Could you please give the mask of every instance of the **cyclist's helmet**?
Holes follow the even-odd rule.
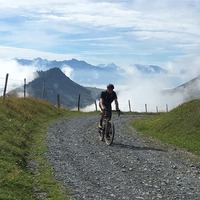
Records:
[[[107,89],[112,89],[113,90],[114,89],[114,85],[113,84],[109,84],[107,87]]]

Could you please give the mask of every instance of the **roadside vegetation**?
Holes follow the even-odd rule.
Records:
[[[169,112],[156,115],[150,117],[140,118],[133,121],[132,122],[133,127],[139,131],[157,138],[163,142],[169,144],[184,148],[191,152],[196,153],[194,154],[200,155],[200,99],[196,99],[188,102],[181,105]]]
[[[0,199],[30,200],[33,199],[68,199],[66,189],[62,188],[61,184],[55,181],[49,163],[46,161],[45,156],[46,148],[44,143],[46,132],[46,128],[50,122],[51,122],[64,117],[68,117],[77,114],[77,112],[69,112],[63,109],[59,109],[44,101],[24,98],[7,97],[3,103],[3,98],[0,98]]]

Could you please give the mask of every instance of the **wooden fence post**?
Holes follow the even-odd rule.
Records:
[[[26,98],[26,77],[24,80],[24,98]]]
[[[60,96],[61,95],[57,94],[57,105],[59,109],[60,107]]]
[[[166,112],[168,112],[168,104],[166,104]]]
[[[95,99],[95,109],[97,112],[97,104]]]
[[[6,92],[7,88],[8,78],[9,74],[7,72],[6,77],[5,84],[3,96],[3,100],[5,100]]]
[[[130,100],[128,100],[129,108],[130,113],[131,111],[131,105]]]
[[[80,111],[80,100],[81,94],[79,94],[78,99],[78,111]]]
[[[145,104],[145,112],[147,112],[147,104]]]

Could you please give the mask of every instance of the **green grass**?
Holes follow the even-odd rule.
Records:
[[[162,141],[166,143],[174,145],[179,147],[184,148],[200,156],[200,100],[196,99],[181,105],[169,112],[153,116],[135,120],[132,123],[133,127],[142,132],[150,135],[157,138]]]
[[[62,188],[61,184],[53,179],[51,167],[45,158],[46,147],[44,144],[46,133],[46,128],[51,121],[69,116],[76,114],[76,112],[68,112],[63,109],[59,109],[44,101],[25,98],[7,97],[4,102],[0,97],[0,199],[7,200],[15,199],[16,200],[26,200],[37,199],[40,195],[48,199],[68,199],[66,189]]]

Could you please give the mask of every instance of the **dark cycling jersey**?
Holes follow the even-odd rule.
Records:
[[[100,98],[104,99],[103,100],[103,103],[106,109],[106,115],[110,120],[112,116],[112,109],[111,104],[113,101],[113,100],[117,99],[117,96],[115,92],[113,90],[112,93],[108,93],[107,91],[103,91],[101,94]]]
[[[117,95],[116,95],[115,91],[111,91],[113,92],[111,94],[106,91],[103,91],[101,94],[100,98],[104,99],[103,100],[104,105],[112,105],[110,104],[114,101],[113,100],[117,99]]]

